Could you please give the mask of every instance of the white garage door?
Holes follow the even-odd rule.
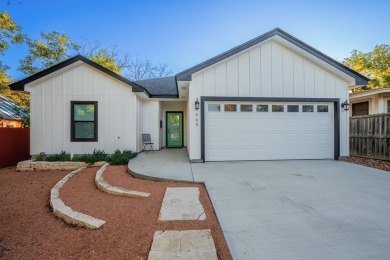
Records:
[[[257,160],[304,159],[328,159],[334,157],[334,120],[333,103],[271,102],[210,102],[205,102],[205,161]]]

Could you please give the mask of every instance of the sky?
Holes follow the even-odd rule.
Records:
[[[0,0],[0,11],[7,11],[14,20],[30,38],[35,39],[39,37],[40,32],[58,31],[69,35],[73,41],[79,42],[100,40],[104,46],[116,46],[119,51],[129,53],[133,56],[148,59],[154,63],[166,63],[174,75],[184,70],[278,27],[336,60],[341,61],[355,50],[370,52],[377,44],[390,44],[390,1],[330,0],[317,1],[283,0],[254,1],[250,0],[198,0],[194,1],[178,0],[104,0]],[[2,62],[11,67],[8,73],[15,81],[26,77],[17,70],[19,60],[27,54],[27,47],[18,45],[13,47],[0,57]]]

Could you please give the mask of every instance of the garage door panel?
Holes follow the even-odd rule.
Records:
[[[320,105],[328,105],[328,112],[317,112],[317,104],[313,103],[299,103],[299,112],[286,112],[288,103],[279,102],[275,104],[284,104],[284,112],[271,112],[272,103],[267,103],[269,110],[268,112],[260,112],[256,111],[257,105],[265,103],[253,103],[254,112],[240,112],[239,102],[228,101],[229,104],[237,104],[238,111],[232,112],[211,112],[205,111],[205,160],[210,161],[241,160],[267,160],[290,159],[321,159],[333,157],[333,142],[334,126],[333,103],[320,103]],[[309,105],[314,108],[314,112],[302,112],[304,105]],[[220,102],[221,108],[224,108],[223,102]]]

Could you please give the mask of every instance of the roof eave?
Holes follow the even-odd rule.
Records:
[[[69,59],[59,63],[51,67],[32,75],[22,80],[13,83],[9,85],[10,89],[13,90],[24,91],[25,86],[30,83],[44,77],[52,73],[68,66],[79,61],[81,61],[108,75],[132,87],[133,92],[144,92],[149,97],[152,95],[144,88],[138,84],[129,80],[114,72],[88,59],[81,55],[76,56]]]

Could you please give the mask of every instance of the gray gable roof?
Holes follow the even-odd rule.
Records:
[[[369,79],[326,55],[296,38],[282,30],[278,28],[276,28],[262,35],[240,45],[212,58],[190,68],[181,72],[176,75],[178,81],[190,81],[192,78],[192,74],[193,74],[216,63],[247,49],[270,38],[277,35],[311,54],[325,62],[329,64],[342,71],[351,77],[355,78],[357,85],[367,85],[369,80]]]
[[[28,112],[27,114],[24,109],[23,109],[12,100],[9,98],[3,95],[0,95],[0,118],[9,119],[20,119],[21,117],[28,116]],[[20,115],[17,115],[15,108],[20,108]]]
[[[176,80],[174,76],[169,76],[171,77],[164,77],[158,78],[148,79],[137,81],[134,82],[147,90],[152,96],[159,97],[178,97],[178,92],[176,82]]]
[[[30,76],[22,80],[13,83],[9,85],[11,90],[24,90],[25,85],[48,75],[52,73],[76,62],[81,61],[110,76],[132,87],[132,92],[141,92],[145,93],[148,97],[153,98],[157,98],[161,97],[168,98],[177,98],[178,96],[176,85],[176,80],[172,77],[167,77],[170,79],[160,78],[155,80],[157,81],[153,81],[156,85],[156,86],[148,80],[138,81],[145,86],[143,86],[135,82],[129,80],[86,58],[81,55],[78,55],[71,58],[46,69]],[[174,81],[174,87],[173,85],[172,81]],[[150,88],[151,92],[148,92]],[[163,88],[165,89],[158,89]]]

